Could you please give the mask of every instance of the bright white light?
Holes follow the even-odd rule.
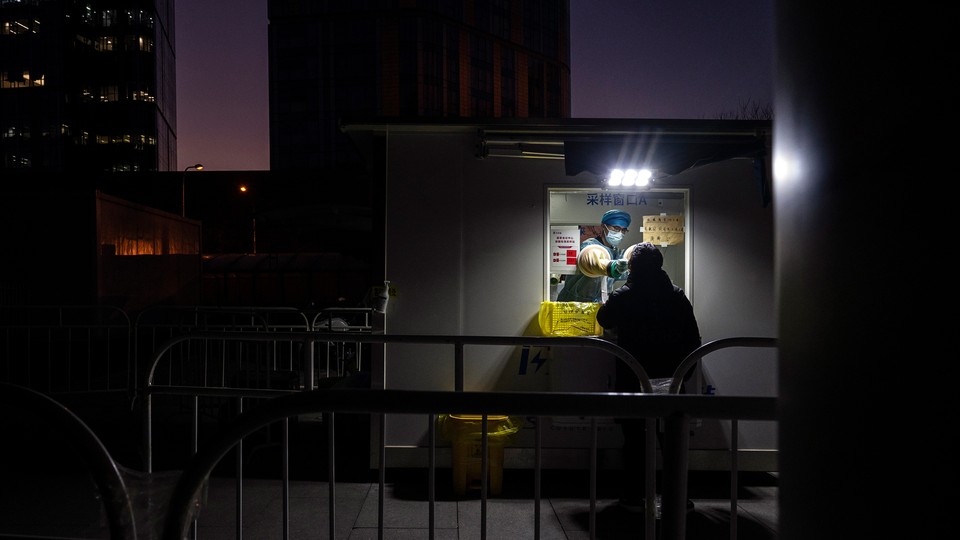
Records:
[[[625,172],[621,169],[612,169],[608,182],[608,186],[617,186],[621,185],[623,178]]]
[[[652,171],[648,169],[640,169],[636,184],[641,187],[649,185],[650,181],[652,177]]]
[[[635,186],[640,187],[648,186],[651,182],[653,173],[650,169],[634,169],[612,169],[607,182],[609,186],[615,187],[618,186],[631,187]]]
[[[784,157],[782,153],[773,160],[773,170],[774,178],[780,181],[789,182],[793,182],[800,174],[800,167],[799,160]]]

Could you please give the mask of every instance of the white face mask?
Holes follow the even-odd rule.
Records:
[[[608,231],[606,235],[606,239],[612,246],[616,247],[623,240],[624,232]]]

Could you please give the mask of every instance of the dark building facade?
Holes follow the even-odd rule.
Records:
[[[268,0],[270,77],[270,170],[332,170],[358,161],[352,142],[339,131],[340,119],[347,117],[522,118],[566,118],[570,117],[569,0],[332,0],[314,3],[298,0]]]
[[[174,0],[0,0],[0,168],[45,171],[95,172],[132,172],[176,170],[176,91],[173,14]]]
[[[371,286],[383,283],[384,189],[374,168],[380,165],[359,155],[355,142],[339,130],[343,118],[369,117],[470,119],[483,118],[552,119],[570,117],[569,0],[427,0],[315,1],[267,0],[269,18],[271,171],[189,173],[177,169],[173,0],[0,0],[0,156],[5,181],[38,188],[40,194],[77,186],[77,172],[98,172],[82,182],[88,193],[96,192],[165,213],[163,220],[198,221],[202,240],[193,256],[203,261],[200,301],[219,304],[302,305],[356,304]],[[93,255],[130,266],[156,254],[129,253],[87,242]],[[16,292],[31,274],[25,272],[0,276],[0,289]],[[130,305],[120,291],[75,300]],[[37,244],[23,243],[18,254],[28,260]],[[7,303],[37,303],[36,295],[20,295]],[[98,271],[86,273],[84,291],[90,291]],[[241,182],[252,188],[241,195],[236,188]],[[75,214],[88,227],[91,214]]]

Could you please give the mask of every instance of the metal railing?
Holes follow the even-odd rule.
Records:
[[[153,395],[158,394],[188,396],[192,401],[190,447],[196,453],[199,436],[199,397],[235,399],[235,411],[243,411],[245,398],[274,398],[297,391],[288,389],[257,389],[221,387],[217,388],[155,384],[154,378],[155,370],[167,352],[181,343],[192,340],[221,340],[235,342],[252,341],[269,342],[280,340],[303,344],[301,349],[306,356],[302,364],[306,370],[303,379],[309,383],[302,390],[312,390],[314,360],[312,343],[344,341],[387,344],[403,343],[428,344],[447,344],[453,346],[454,379],[453,388],[456,393],[462,393],[464,388],[464,345],[592,348],[609,352],[628,365],[637,377],[643,391],[649,393],[653,391],[649,378],[640,363],[629,353],[612,342],[594,337],[545,337],[406,335],[386,335],[352,334],[340,332],[295,333],[250,334],[202,333],[175,337],[163,344],[155,353],[142,388],[143,445],[147,472],[151,472],[153,465]],[[590,461],[591,494],[590,530],[595,530],[597,465],[596,458]],[[652,539],[655,507],[651,503],[646,510],[649,517],[648,538]],[[655,484],[647,482],[647,500],[654,501]],[[655,440],[654,429],[647,429],[648,444]],[[596,437],[592,438],[591,456],[596,456]],[[485,508],[486,501],[484,481],[482,504]],[[242,473],[240,460],[237,464],[238,478]],[[283,422],[282,433],[287,433],[287,423]],[[385,462],[380,462],[381,475],[385,469]],[[238,447],[238,455],[242,455],[242,442]],[[384,441],[381,433],[381,459]],[[535,472],[540,475],[539,463]],[[482,453],[486,460],[486,446]],[[655,460],[655,456],[650,456],[647,460]],[[396,411],[378,411],[383,413]],[[539,504],[536,509],[539,515]]]
[[[431,500],[435,463],[435,416],[451,410],[486,415],[493,409],[498,414],[603,416],[613,418],[643,417],[647,420],[646,441],[648,449],[656,447],[656,419],[662,419],[665,425],[663,514],[664,538],[683,538],[685,531],[685,514],[689,417],[732,419],[774,420],[774,398],[742,398],[678,395],[679,385],[671,388],[672,394],[654,394],[650,381],[642,367],[629,353],[609,341],[591,337],[528,337],[405,335],[349,335],[334,332],[261,334],[242,335],[217,333],[200,333],[171,339],[157,350],[143,388],[144,440],[148,472],[152,466],[152,397],[157,394],[191,396],[196,404],[200,395],[236,399],[237,411],[244,410],[244,399],[253,398],[261,402],[250,415],[262,419],[239,421],[256,423],[258,427],[244,427],[228,445],[242,453],[243,438],[263,427],[282,420],[285,435],[289,416],[311,413],[329,415],[328,429],[332,446],[333,412],[366,412],[380,415],[380,471],[381,493],[386,466],[383,424],[386,413],[422,413],[428,415]],[[311,356],[314,348],[308,345],[316,341],[355,341],[359,343],[399,343],[448,344],[453,346],[454,392],[422,392],[429,397],[421,408],[408,409],[420,393],[373,390],[347,394],[330,402],[325,398],[316,398],[323,406],[287,396],[304,393],[292,389],[206,388],[153,383],[153,373],[166,351],[186,340],[212,340],[269,341],[279,339],[303,343],[301,350]],[[464,392],[463,345],[587,347],[605,350],[627,364],[638,377],[643,393],[634,395],[586,394]],[[769,338],[732,338],[708,343],[687,357],[675,374],[680,379],[707,353],[727,347],[776,346],[776,341]],[[590,467],[591,493],[590,525],[591,539],[595,534],[597,452],[595,435],[592,439]],[[644,488],[647,501],[654,501],[655,483],[656,452],[647,451],[647,482]],[[481,518],[485,520],[487,468],[487,441],[484,433]],[[645,538],[652,539],[655,534],[655,507],[649,503],[645,509]],[[276,400],[291,401],[298,412],[272,417]],[[539,483],[541,464],[539,443],[541,422],[536,421],[535,476]],[[460,405],[460,398],[449,395],[472,395],[480,405]],[[197,452],[198,424],[193,422],[191,436],[193,452]],[[539,539],[539,484],[537,490],[535,533]],[[663,401],[649,401],[653,397],[667,398],[671,406],[660,410]],[[365,404],[348,401],[349,405],[336,403],[338,399],[353,400],[359,397]],[[212,459],[211,468],[224,454],[215,458],[199,456],[200,461]],[[302,363],[309,371],[315,362],[309,357]],[[330,489],[335,490],[332,462],[328,468],[331,474]],[[334,525],[335,508],[331,507],[331,535]],[[242,464],[238,459],[236,475],[242,476]],[[731,525],[732,538],[736,538],[736,525]],[[324,396],[341,396],[337,390]],[[503,406],[507,403],[517,404],[518,408]],[[547,402],[554,408],[540,409]],[[392,402],[381,395],[400,400]],[[284,455],[288,452],[284,436]],[[633,403],[630,398],[645,398]],[[313,380],[309,372],[304,379]]]
[[[381,436],[386,412],[401,414],[424,414],[430,430],[429,495],[429,535],[434,538],[435,422],[436,414],[442,411],[455,410],[468,414],[482,415],[485,422],[488,413],[542,417],[552,415],[583,415],[595,417],[666,418],[669,432],[663,453],[676,458],[665,462],[662,536],[664,540],[684,539],[686,529],[671,516],[685,514],[685,486],[670,484],[679,480],[686,461],[678,431],[683,429],[683,423],[672,420],[692,416],[723,419],[775,420],[776,398],[654,394],[499,392],[437,392],[425,391],[325,389],[280,396],[238,416],[196,454],[182,473],[169,502],[163,537],[167,540],[180,540],[189,534],[203,488],[215,466],[234,448],[239,447],[245,437],[278,421],[286,426],[289,418],[306,414],[325,413],[329,420],[328,429],[332,430],[335,415],[339,413],[367,413],[379,415]],[[335,476],[328,480],[329,498],[329,535],[334,539],[336,523],[336,487]],[[481,538],[485,538],[487,464],[484,457],[481,477],[484,486],[481,495]],[[534,482],[534,536],[539,539],[540,477],[537,473]],[[381,444],[379,488],[383,494],[385,449]],[[285,458],[282,476],[284,494],[289,490],[289,473]],[[379,534],[383,534],[383,497],[378,502]],[[289,512],[285,504],[282,524],[285,539],[289,528]],[[535,453],[538,466],[541,452],[538,420]],[[653,526],[647,526],[644,537],[649,540],[654,538]],[[486,456],[489,442],[483,435],[481,455]],[[328,470],[334,471],[333,453],[329,453]],[[590,538],[596,538],[596,532],[591,519]],[[595,513],[595,500],[591,500],[591,513]]]
[[[213,331],[238,332],[344,331],[351,333],[371,333],[372,308],[330,308],[311,313],[293,307],[157,305],[140,311],[133,321],[124,310],[112,306],[78,305],[29,306],[0,306],[0,381],[19,385],[50,395],[91,392],[133,392],[140,384],[143,365],[163,342],[175,336],[192,333]],[[340,342],[327,347],[325,376],[343,376],[348,370],[359,371],[363,358],[362,351],[354,344]],[[174,353],[180,356],[203,355],[210,358],[214,351],[184,349]],[[298,350],[272,352],[275,359],[298,357]]]
[[[0,310],[0,381],[46,393],[127,390],[141,396],[146,472],[152,471],[152,397],[159,394],[185,396],[191,403],[191,459],[198,456],[198,402],[204,395],[235,403],[233,413],[245,418],[244,408],[260,409],[275,401],[316,389],[319,381],[343,375],[350,367],[360,371],[363,347],[373,343],[452,344],[455,392],[428,393],[430,399],[408,411],[421,398],[405,393],[401,403],[375,396],[396,396],[389,391],[363,390],[371,404],[357,407],[337,388],[305,393],[331,396],[297,405],[317,414],[329,415],[331,431],[334,413],[350,411],[380,415],[381,493],[385,460],[383,422],[386,414],[409,412],[426,414],[430,428],[430,476],[435,466],[434,415],[451,411],[560,416],[568,414],[584,417],[646,417],[648,446],[656,446],[652,426],[660,419],[665,425],[663,515],[664,538],[684,538],[689,422],[691,418],[725,419],[731,421],[731,538],[737,538],[737,428],[739,420],[774,420],[774,398],[744,398],[679,395],[681,380],[706,354],[732,347],[777,347],[775,338],[727,338],[708,343],[689,355],[675,372],[669,395],[652,395],[652,386],[639,362],[619,347],[600,338],[471,336],[372,335],[370,308],[336,308],[309,315],[292,308],[163,307],[175,319],[141,314],[133,328],[122,309],[94,306],[27,306]],[[641,382],[642,394],[622,396],[545,393],[464,393],[463,345],[591,347],[606,350],[630,366]],[[273,372],[284,371],[297,374],[297,384],[271,388],[270,378],[249,380],[241,385],[236,377],[245,365]],[[595,529],[596,433],[591,451],[591,539]],[[210,360],[217,356],[216,378],[195,367]],[[647,505],[645,538],[653,538],[653,505]],[[537,421],[535,479],[540,485],[539,425]],[[179,365],[158,376],[158,364],[162,358]],[[646,499],[652,501],[655,488],[653,475],[647,474]],[[537,492],[537,535],[539,539],[539,488]],[[482,513],[486,511],[486,486],[484,481]],[[557,408],[548,412],[539,406],[550,403]],[[145,369],[146,377],[137,377],[138,366]],[[469,395],[471,404],[458,404]],[[246,433],[233,444],[241,445]],[[748,404],[742,413],[734,409]],[[647,470],[657,466],[648,460]]]
[[[107,306],[62,305],[58,306],[0,306],[0,381],[18,385],[50,395],[69,393],[108,392],[126,392],[135,385],[135,374],[132,370],[131,325],[128,315],[120,309]]]
[[[736,337],[720,339],[706,343],[689,354],[675,370],[669,388],[669,394],[676,395],[680,394],[683,382],[688,373],[708,354],[724,349],[737,347],[756,348],[777,348],[778,342],[777,338],[757,337]],[[670,483],[672,501],[670,513],[664,512],[663,520],[670,522],[673,529],[680,531],[679,538],[683,538],[686,524],[685,516],[678,511],[678,505],[686,501],[686,490],[688,471],[688,461],[684,459],[672,463],[670,467],[665,466],[665,471],[669,471],[674,477]],[[730,536],[732,540],[737,538],[739,469],[738,456],[738,427],[740,418],[730,417],[731,426],[730,469]],[[678,455],[686,456],[689,449],[689,439],[684,435],[689,429],[690,414],[676,414],[671,419],[669,429],[674,445],[676,454],[664,454],[665,461],[676,459]],[[681,488],[682,492],[672,491],[673,487]],[[664,498],[669,495],[665,489]]]
[[[329,445],[333,445],[334,418],[340,413],[364,413],[379,419],[379,489],[383,494],[386,470],[385,421],[388,414],[423,414],[428,426],[430,530],[433,537],[434,522],[436,451],[435,427],[437,415],[453,410],[485,417],[490,413],[535,416],[534,535],[540,537],[541,417],[571,415],[594,418],[646,418],[648,427],[661,418],[665,426],[664,457],[662,539],[684,539],[689,418],[729,419],[733,427],[731,454],[731,538],[736,538],[737,447],[735,426],[739,420],[776,421],[776,398],[680,395],[678,382],[705,354],[731,347],[776,347],[774,338],[731,338],[710,342],[688,356],[675,373],[671,394],[654,394],[648,377],[636,360],[614,344],[597,338],[556,338],[473,336],[392,336],[331,332],[282,333],[199,332],[169,339],[152,358],[149,381],[140,388],[143,398],[145,426],[150,425],[150,407],[153,395],[183,395],[195,400],[208,394],[236,400],[239,415],[229,420],[220,435],[198,447],[195,422],[191,453],[170,502],[165,525],[167,538],[181,538],[197,509],[197,490],[206,482],[214,466],[234,447],[240,456],[245,437],[280,421],[286,435],[289,418],[306,414],[322,414],[328,423]],[[182,341],[207,340],[269,342],[279,339],[306,344],[326,342],[451,344],[456,368],[452,391],[353,390],[330,388],[316,390],[181,386],[150,383],[156,363],[173,347]],[[641,382],[642,394],[522,392],[463,392],[463,346],[476,344],[587,347],[603,349],[631,365]],[[78,437],[79,451],[90,454],[96,480],[105,494],[104,503],[119,505],[106,509],[111,528],[124,538],[135,538],[129,498],[115,464],[90,430],[64,428]],[[487,433],[484,429],[482,442],[481,537],[485,537],[487,486],[489,469]],[[596,441],[594,435],[590,464],[590,538],[596,538]],[[327,452],[330,496],[329,521],[332,536],[336,520],[335,494],[336,486],[334,452]],[[289,487],[288,443],[285,435],[282,442],[284,494]],[[647,507],[643,537],[650,540],[655,536],[652,504]],[[27,405],[37,400],[22,398],[21,392],[5,389],[1,397]],[[236,464],[238,506],[242,499],[239,481],[244,472],[239,458]],[[309,360],[303,366],[312,366],[315,347],[300,348]],[[284,538],[288,532],[289,507],[284,500]],[[383,500],[380,496],[378,529],[383,533]],[[256,407],[243,407],[243,401],[257,400]],[[646,493],[648,502],[655,499],[648,483]],[[648,429],[647,444],[653,444],[653,430]],[[149,427],[143,430],[149,451]],[[37,410],[58,409],[39,404]]]
[[[44,429],[61,434],[70,444],[70,451],[81,457],[99,493],[111,538],[136,540],[137,536],[137,522],[129,491],[119,468],[104,445],[94,432],[79,418],[52,398],[37,391],[18,385],[0,382],[0,417],[16,410],[16,415],[31,419]],[[5,439],[5,445],[16,445],[17,437]]]
[[[538,337],[357,334],[348,332],[281,332],[259,333],[198,332],[173,337],[158,347],[148,365],[142,386],[138,391],[143,417],[143,442],[146,472],[152,471],[153,454],[152,450],[153,396],[157,394],[186,396],[192,399],[191,447],[195,447],[198,436],[199,397],[230,398],[272,398],[293,392],[314,390],[316,378],[315,344],[345,342],[360,344],[388,344],[403,343],[452,345],[454,372],[453,390],[460,392],[464,390],[464,345],[470,345],[592,348],[607,351],[627,364],[636,375],[644,392],[652,392],[650,381],[644,369],[634,357],[614,343],[596,337]],[[298,366],[300,384],[280,387],[268,385],[231,385],[226,383],[237,380],[226,372],[228,365],[222,360],[211,368],[204,357],[179,359],[184,365],[175,378],[165,373],[162,381],[157,381],[158,369],[168,353],[189,342],[242,344],[246,343],[287,344],[284,348],[298,346],[303,356]],[[236,370],[243,370],[245,365],[241,360],[229,365]],[[201,365],[194,371],[190,361]]]

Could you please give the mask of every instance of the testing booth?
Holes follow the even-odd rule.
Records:
[[[603,212],[616,207],[629,212],[633,220],[623,244],[654,241],[664,254],[664,269],[692,302],[704,343],[727,337],[775,337],[774,238],[769,166],[771,122],[743,120],[512,119],[487,123],[407,121],[346,121],[341,125],[365,157],[383,203],[383,277],[390,282],[391,296],[381,324],[388,334],[515,336],[540,335],[539,314],[544,303],[554,301],[573,267],[571,262],[581,239],[593,233]],[[579,349],[512,347],[467,347],[464,354],[463,390],[612,392],[615,361],[609,354]],[[372,387],[392,389],[452,390],[454,377],[449,349],[441,345],[398,344],[379,346],[374,352]],[[701,360],[695,392],[717,395],[776,396],[776,349],[719,350]],[[561,417],[542,420],[544,467],[582,467],[591,435],[585,418]],[[426,464],[427,428],[421,419],[390,415],[384,431],[389,466]],[[776,470],[776,425],[772,422],[743,422],[737,431],[741,470]],[[728,461],[730,426],[697,420],[691,432],[690,469],[723,469]],[[600,466],[616,467],[621,440],[617,425],[611,421],[598,423]],[[532,452],[522,430],[504,450],[504,468],[525,467],[532,462]],[[652,176],[641,186],[629,172],[626,182],[611,186],[612,170],[647,169]]]

